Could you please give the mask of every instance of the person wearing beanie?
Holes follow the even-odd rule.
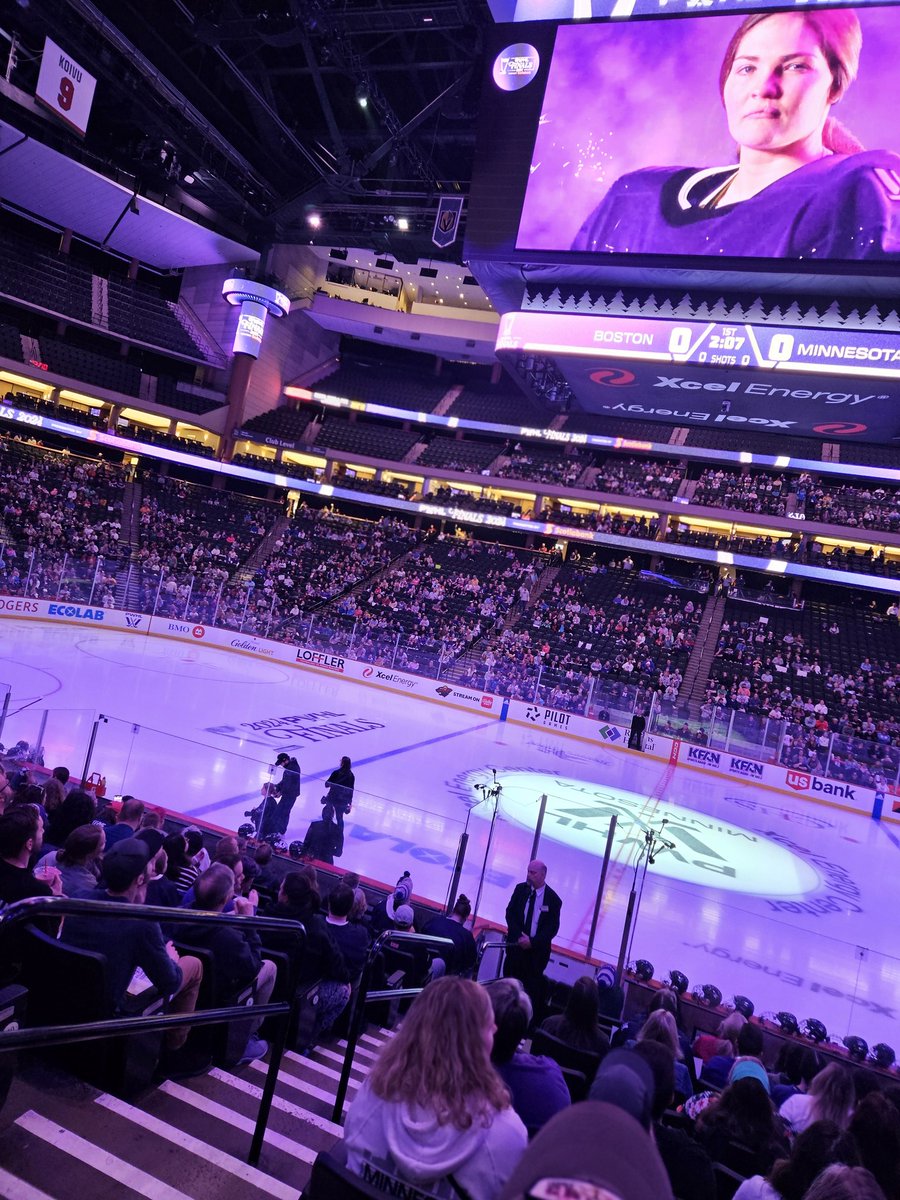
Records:
[[[768,1074],[763,1066],[755,1059],[749,1058],[736,1061],[729,1075],[729,1084],[744,1078],[753,1078],[758,1080],[764,1088],[767,1094],[770,1094],[770,1082]]]
[[[399,907],[409,905],[413,887],[413,882],[409,872],[405,871],[398,881],[393,893],[377,903],[373,908],[370,925],[373,938],[386,931],[395,927],[395,920],[396,912]]]
[[[274,795],[279,798],[276,813],[272,823],[272,832],[285,835],[290,821],[291,811],[299,795],[301,783],[300,767],[295,757],[283,752],[276,757],[275,767],[282,767],[282,777],[275,787]]]
[[[630,1049],[618,1049],[610,1052],[601,1063],[589,1093],[589,1099],[614,1105],[628,1113],[647,1131],[651,1127],[655,1082],[653,1072],[645,1059]]]
[[[588,1100],[557,1114],[532,1141],[500,1193],[499,1200],[524,1200],[533,1195],[574,1196],[581,1193],[573,1186],[567,1189],[566,1184],[589,1184],[617,1200],[673,1200],[673,1194],[665,1169],[650,1135],[632,1116],[612,1104]]]

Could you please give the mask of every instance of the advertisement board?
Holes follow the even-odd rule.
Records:
[[[900,430],[900,336],[895,333],[822,329],[809,332],[785,327],[565,314],[519,312],[503,316],[497,343],[498,356],[511,361],[523,353],[550,354],[583,410],[628,419],[657,421],[679,426],[708,426],[738,432],[743,428],[839,440],[891,440]]]

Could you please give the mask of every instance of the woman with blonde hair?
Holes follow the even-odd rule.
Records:
[[[681,1096],[682,1102],[694,1093],[689,1071],[683,1060],[683,1054],[679,1042],[677,1026],[674,1018],[670,1012],[660,1009],[650,1015],[638,1034],[637,1043],[648,1042],[655,1042],[664,1046],[673,1055],[675,1071],[675,1092]]]
[[[450,976],[429,985],[414,1002],[398,1033],[384,1048],[348,1112],[344,1137],[348,1167],[368,1181],[381,1181],[380,1189],[394,1191],[406,1183],[439,1200],[455,1200],[466,1195],[473,1200],[494,1200],[526,1147],[526,1129],[510,1105],[509,1093],[490,1061],[495,1026],[492,1007],[485,990],[472,981]]]
[[[852,1115],[855,1099],[855,1089],[850,1071],[840,1063],[832,1062],[813,1078],[806,1093],[797,1093],[782,1104],[779,1114],[795,1133],[800,1133],[815,1121],[830,1120],[842,1130],[847,1129]]]
[[[724,1056],[733,1058],[736,1054],[737,1038],[741,1028],[746,1023],[746,1019],[740,1012],[734,1011],[720,1023],[715,1034],[702,1033],[697,1036],[691,1048],[695,1058],[700,1058],[704,1063],[714,1056]]]

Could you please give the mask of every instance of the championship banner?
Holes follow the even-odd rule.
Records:
[[[463,196],[441,196],[435,222],[432,238],[433,244],[442,249],[451,246],[457,238],[463,207]]]

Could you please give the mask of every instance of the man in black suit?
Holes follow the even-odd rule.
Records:
[[[507,937],[508,946],[503,971],[504,977],[514,977],[521,981],[532,1003],[535,1023],[539,1023],[544,991],[543,976],[550,957],[552,939],[558,934],[560,922],[561,899],[546,883],[547,868],[543,862],[536,860],[529,863],[525,882],[516,885],[506,911]]]
[[[642,750],[643,746],[643,738],[646,727],[646,718],[642,709],[637,709],[633,715],[628,740],[628,748],[638,750]]]

